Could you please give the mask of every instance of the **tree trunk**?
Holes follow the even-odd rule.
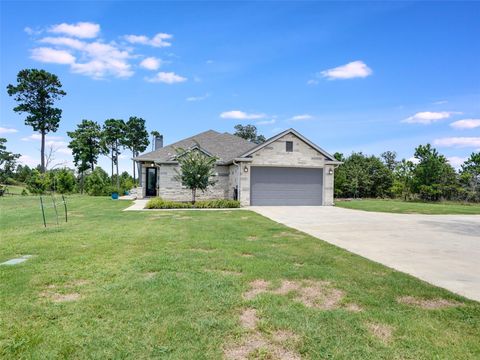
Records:
[[[114,169],[114,150],[112,146],[111,157],[111,185],[113,186],[114,182],[113,184],[114,179],[113,181]]]
[[[136,165],[135,160],[131,160],[133,161],[133,176],[134,184],[136,184],[136,168],[135,170]],[[132,157],[135,157],[135,151],[132,151]]]
[[[41,133],[41,165],[40,169],[41,173],[45,173],[45,133],[43,130]]]
[[[196,189],[192,189],[192,204],[195,204],[196,200]]]
[[[119,173],[119,169],[118,165],[119,161],[118,156],[118,144],[116,144],[116,150],[117,148],[116,155],[116,168],[117,182],[116,180],[117,184],[117,190],[121,189],[120,188]]]
[[[84,173],[83,170],[80,174],[80,190],[81,194],[83,194],[84,186]]]

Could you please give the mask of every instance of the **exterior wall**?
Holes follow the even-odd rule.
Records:
[[[158,175],[159,173],[159,196],[166,200],[179,201],[190,201],[192,196],[190,189],[183,187],[179,181],[175,180],[177,172],[174,170],[180,168],[175,164],[159,165]],[[228,166],[217,166],[216,171],[218,175],[216,179],[217,183],[213,187],[209,187],[205,193],[197,191],[197,200],[216,199],[229,198],[229,179],[230,170]]]
[[[229,170],[228,191],[228,198],[233,200],[234,196],[234,189],[238,187],[239,179],[239,175],[238,177],[239,171],[239,166],[233,164],[229,166]]]
[[[242,206],[250,206],[250,167],[255,166],[299,167],[324,168],[324,179],[323,205],[333,205],[333,175],[329,174],[330,169],[334,170],[332,165],[325,165],[325,157],[293,134],[287,134],[280,138],[252,155],[252,163],[242,163],[241,186],[240,200]],[[293,152],[286,152],[286,141],[293,141]],[[248,167],[248,173],[243,172],[244,167]]]

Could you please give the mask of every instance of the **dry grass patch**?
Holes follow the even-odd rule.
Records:
[[[302,239],[306,237],[301,233],[287,231],[283,231],[272,236],[275,238],[284,238],[286,237],[296,239]]]
[[[258,240],[258,237],[256,236],[248,236],[247,239],[247,241],[254,241]]]
[[[276,330],[272,335],[272,339],[274,342],[281,343],[292,342],[296,342],[300,339],[297,335],[292,332],[288,330]]]
[[[345,305],[345,309],[352,312],[360,312],[364,310],[358,305],[359,304],[354,303],[350,303]]]
[[[75,292],[73,293],[62,294],[55,292],[49,291],[45,291],[40,293],[40,296],[49,300],[55,303],[68,302],[76,301],[76,300],[80,299],[81,295],[80,294]]]
[[[259,320],[256,314],[256,310],[254,309],[248,308],[243,311],[240,316],[240,323],[242,327],[248,330],[252,330],[256,328]]]
[[[302,282],[298,281],[294,281],[284,280],[279,288],[272,292],[281,295],[286,295],[292,292],[296,293],[294,299],[308,307],[313,307],[325,310],[332,310],[340,307],[340,303],[344,296],[344,292],[331,286],[329,282],[308,280]]]
[[[157,272],[147,272],[142,275],[144,275],[144,279],[146,280],[150,280],[154,278],[156,276]]]
[[[391,340],[393,335],[393,331],[394,331],[393,327],[389,325],[376,323],[371,323],[367,325],[367,326],[370,332],[377,338],[384,343],[389,343]]]
[[[253,254],[249,253],[242,253],[241,255],[242,257],[246,257],[249,258],[255,256]]]
[[[252,300],[254,298],[258,295],[266,292],[270,284],[269,282],[261,279],[258,279],[251,282],[250,283],[250,290],[249,290],[243,294],[244,299],[248,300]]]
[[[420,308],[429,310],[449,308],[450,307],[461,306],[462,304],[456,301],[439,298],[433,299],[426,299],[416,298],[411,296],[397,297],[397,301],[402,304],[412,305]]]

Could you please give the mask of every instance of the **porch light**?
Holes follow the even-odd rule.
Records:
[[[246,165],[244,168],[244,172],[247,173],[248,172],[248,168]]]
[[[332,175],[333,174],[333,170],[331,169],[330,168],[328,173],[330,174],[328,175]]]

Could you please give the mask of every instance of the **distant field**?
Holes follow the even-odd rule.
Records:
[[[5,186],[7,187],[9,195],[10,194],[21,195],[22,191],[27,188],[24,186],[10,185],[6,185],[0,184],[0,186],[4,187]]]
[[[362,199],[361,200],[341,201],[335,201],[336,206],[351,209],[378,212],[401,213],[434,214],[480,214],[480,204],[468,204],[452,202],[436,203],[412,202],[397,200]]]

